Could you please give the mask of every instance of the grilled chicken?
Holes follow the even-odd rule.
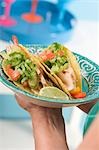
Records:
[[[66,84],[67,88],[69,91],[74,89],[76,85],[75,86],[76,82],[76,77],[74,72],[72,68],[73,67],[67,67],[69,68],[57,74],[61,79],[63,82],[64,83]]]

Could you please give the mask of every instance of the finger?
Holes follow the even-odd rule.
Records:
[[[90,113],[89,112],[94,105],[96,104],[99,99],[97,99],[92,102],[84,104],[77,106],[77,107],[86,113]]]
[[[42,107],[36,105],[26,99],[27,98],[19,94],[15,94],[15,97],[18,103],[21,107],[29,112],[34,111],[32,112],[39,110],[43,109],[42,108]]]
[[[26,110],[27,110],[27,104],[26,100],[22,99],[22,97],[16,94],[15,93],[15,97],[17,102],[20,106],[21,107]]]

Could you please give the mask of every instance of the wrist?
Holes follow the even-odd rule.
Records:
[[[34,132],[35,136],[34,139],[35,137],[35,149],[38,150],[58,150],[62,149],[63,150],[67,150],[67,146],[65,138],[65,135],[63,136],[58,133],[60,132],[55,131],[54,130],[52,134],[52,131],[50,134],[50,131],[46,130],[47,131],[42,130],[41,132],[41,130],[37,133]]]
[[[51,125],[44,123],[46,122],[42,122],[43,124],[42,126],[41,123],[37,126],[35,126],[33,131],[34,131],[35,147],[36,150],[58,150],[62,149],[63,150],[67,150],[67,143],[66,145],[67,141],[66,143],[65,131],[64,133],[57,130],[57,128],[51,127],[54,125],[50,124]]]
[[[55,118],[51,117],[47,111],[46,113],[42,114],[43,113],[39,113],[36,117],[36,113],[34,116],[34,113],[31,113],[33,129],[34,136],[36,149],[36,150],[40,149],[38,150],[51,150],[49,149],[53,150],[57,149],[58,150],[63,149],[61,150],[66,150],[67,147],[66,146],[65,128],[64,126],[63,117],[58,123],[58,118],[56,121]]]

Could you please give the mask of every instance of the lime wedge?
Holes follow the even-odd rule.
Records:
[[[63,99],[69,99],[68,95],[59,89],[55,87],[45,87],[41,89],[39,93],[40,97],[41,96],[52,98],[57,98],[60,99],[58,98]]]

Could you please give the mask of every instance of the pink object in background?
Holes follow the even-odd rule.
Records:
[[[42,22],[43,19],[42,16],[37,15],[36,13],[38,2],[38,0],[32,0],[31,12],[30,13],[26,13],[22,15],[22,18],[26,21],[32,23],[38,23]]]
[[[0,15],[0,25],[3,26],[11,26],[16,25],[16,21],[11,17],[10,18],[10,14],[11,6],[14,1],[15,0],[4,0],[4,1],[5,6],[4,13],[1,17]]]

